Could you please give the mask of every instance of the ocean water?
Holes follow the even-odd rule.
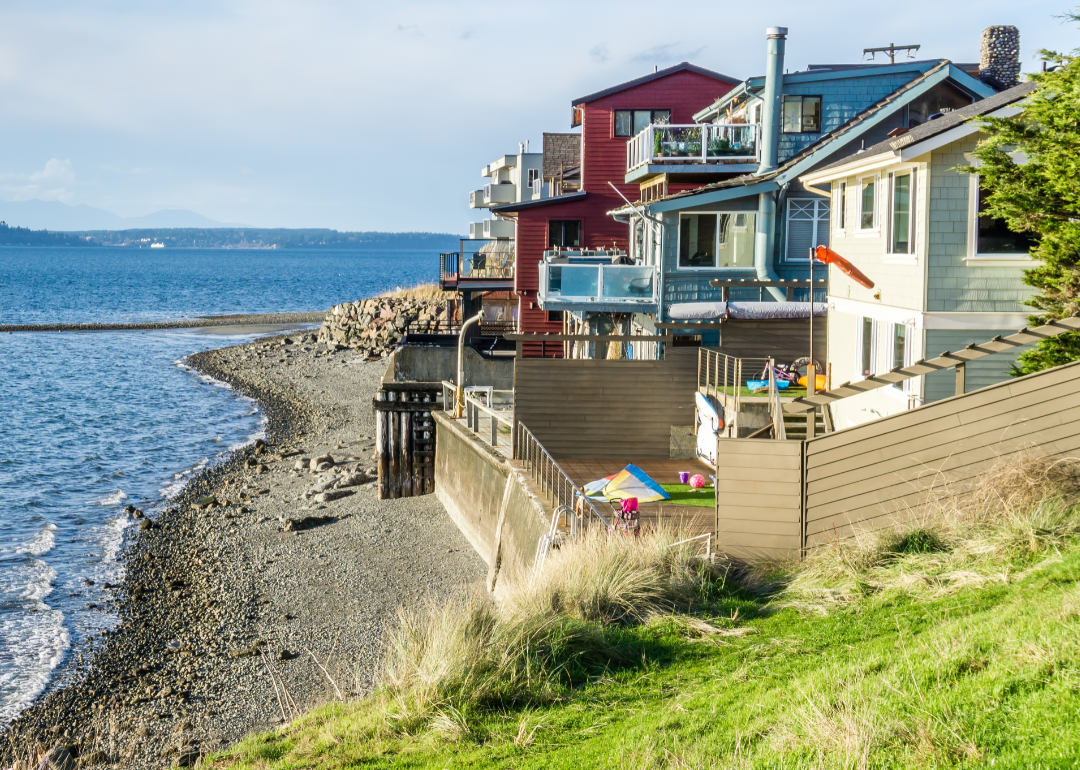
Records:
[[[192,474],[259,436],[264,425],[256,403],[186,368],[181,361],[193,352],[245,342],[252,337],[208,335],[188,330],[167,331],[0,334],[0,724],[9,720],[53,682],[74,648],[116,624],[105,585],[122,582],[123,571],[117,560],[130,523],[121,509],[128,503],[151,512],[166,504]],[[436,278],[438,257],[434,252],[173,250],[2,248],[0,252],[0,323],[107,322],[174,319],[213,314],[323,310],[336,303]]]

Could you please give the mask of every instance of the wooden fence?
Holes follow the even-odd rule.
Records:
[[[553,456],[561,459],[666,458],[670,456],[671,426],[694,424],[694,395],[697,385],[697,348],[668,347],[665,359],[660,361],[573,359],[517,359],[515,369],[515,421],[528,426],[537,439]]]
[[[784,441],[719,439],[717,537],[719,548],[745,554],[778,555],[794,553],[911,519],[949,496],[963,493],[983,471],[1018,454],[1032,452],[1048,458],[1080,456],[1080,361],[1002,383],[806,441]]]
[[[376,444],[379,491],[379,499],[417,496],[434,493],[434,460],[436,440],[435,428],[431,412],[442,409],[442,384],[430,382],[394,382],[384,384],[376,394],[373,405],[376,411]]]

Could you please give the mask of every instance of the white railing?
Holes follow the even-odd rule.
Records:
[[[695,124],[675,125],[651,124],[627,142],[627,156],[626,167],[628,172],[642,166],[652,164],[689,163],[720,163],[730,160],[757,160],[758,150],[759,124]]]
[[[540,283],[538,298],[541,305],[548,301],[605,303],[622,303],[637,305],[653,304],[657,302],[658,290],[658,268],[654,266],[628,265],[617,265],[598,263],[554,263],[546,261],[540,264]]]

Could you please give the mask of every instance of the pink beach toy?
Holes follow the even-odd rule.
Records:
[[[680,483],[684,484],[688,483],[688,481],[690,476],[690,472],[679,472]]]
[[[705,485],[705,480],[703,476],[699,474],[696,474],[690,478],[689,483],[692,488],[697,489],[702,489]]]

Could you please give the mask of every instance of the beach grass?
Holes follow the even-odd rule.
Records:
[[[1048,467],[1022,466],[990,474],[975,491],[902,528],[824,547],[801,562],[705,567],[688,551],[669,552],[672,540],[616,538],[555,551],[540,580],[524,584],[497,606],[466,597],[442,608],[417,609],[391,636],[382,690],[361,701],[328,704],[281,730],[251,737],[209,763],[218,768],[738,768],[1073,768],[1080,752],[1080,518],[1075,478]]]
[[[409,287],[399,287],[385,292],[378,296],[397,299],[405,299],[426,302],[439,302],[454,298],[455,294],[441,290],[438,284],[432,283],[425,283]]]

